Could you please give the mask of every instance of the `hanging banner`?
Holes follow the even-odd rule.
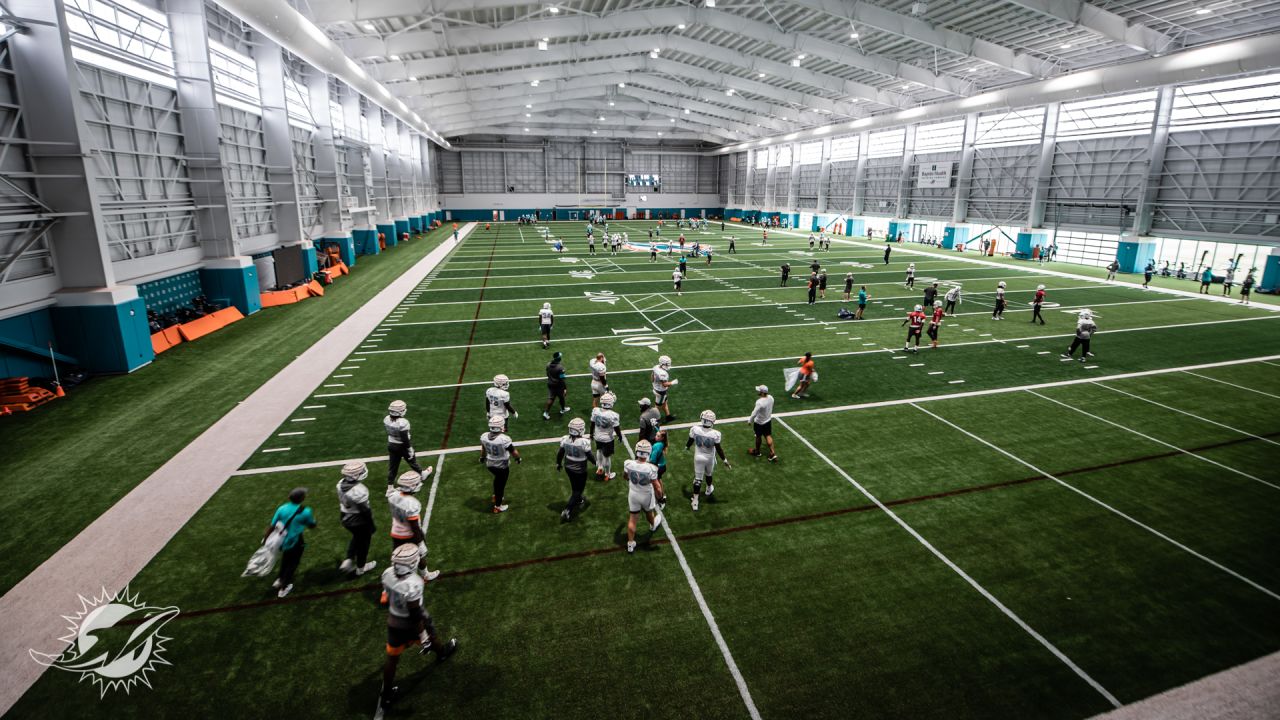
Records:
[[[918,166],[918,173],[916,183],[916,188],[949,188],[951,184],[951,178],[953,163],[941,163],[922,164]]]

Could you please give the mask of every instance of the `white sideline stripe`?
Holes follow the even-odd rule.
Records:
[[[311,417],[305,417],[301,418],[295,418],[290,421],[292,422],[304,422],[313,421],[317,418]]]
[[[1233,473],[1279,490],[1280,486],[1267,481],[1227,465],[1195,453],[1168,442],[1152,437],[1127,426],[1096,415],[1074,406],[1052,398],[1035,391],[1029,390],[1030,394],[1131,433],[1148,440],[1211,464]]]
[[[1227,385],[1275,399],[1280,400],[1280,395],[1278,395],[1230,382],[1211,377],[1197,373],[1189,371],[1186,373],[1200,378]]]
[[[684,574],[688,584],[736,685],[750,717],[754,720],[762,720],[744,678],[735,661],[696,580],[667,518],[663,515],[662,524],[666,536]],[[634,458],[634,453],[624,434],[623,442],[630,457]]]
[[[1147,398],[1101,384],[1106,378],[1097,379],[1097,384],[1101,387],[1146,402],[1225,429],[1274,445],[1280,445],[1279,442],[1206,418]]]
[[[326,407],[325,405],[306,405],[301,408],[304,409],[322,409]]]
[[[422,528],[425,541],[431,518],[443,465],[445,460],[445,454],[441,453],[438,457],[433,474],[433,478],[429,492],[427,502],[422,521]]]
[[[326,393],[317,393],[312,397],[323,398],[416,391],[481,385],[488,386],[492,381],[472,381],[472,382]],[[1237,319],[1208,321],[1155,326],[1113,329],[1099,334],[1161,330],[1188,327],[1280,319],[1279,315]],[[950,348],[1030,340],[1049,340],[1074,336],[1074,330],[1062,334],[1046,335],[995,340],[981,340],[948,344]],[[719,367],[795,360],[792,356],[702,363],[679,366],[685,368]],[[882,350],[861,350],[821,354],[826,358],[842,357],[878,353]],[[651,367],[613,371],[612,374],[629,374],[651,372]],[[545,376],[513,378],[509,382],[545,381]],[[569,378],[588,377],[590,373],[576,373],[565,376]],[[867,343],[863,346],[875,345],[877,343]],[[1049,354],[1048,350],[1038,354]],[[862,338],[849,338],[855,341]]]
[[[839,466],[784,420],[779,419],[779,423],[790,432],[815,454],[910,535],[1017,625],[1063,663],[1115,707],[1120,708],[1121,704],[1117,698],[1046,638],[1038,632],[938,549]]]
[[[277,437],[294,436],[304,435],[307,433],[304,431],[293,431],[289,432],[283,432],[277,433]]]
[[[282,448],[277,448],[265,449],[261,451],[264,453],[268,453],[283,452],[292,449],[288,447]]]
[[[1254,581],[1198,552],[1178,541],[1112,506],[1005,450],[934,413],[913,403],[913,407],[1016,462],[1122,518],[1207,563],[1251,586],[1276,600],[1280,600],[1280,595]]]
[[[1022,386],[1005,387],[902,399],[880,401],[789,411],[775,412],[774,417],[793,417],[833,413],[957,399],[964,399],[1018,392],[1126,379],[1263,362],[1280,359],[1280,354],[1186,366],[1141,371],[1105,376],[1056,381]],[[232,476],[267,474],[339,466],[354,460],[370,463],[385,461],[386,455],[335,460],[237,470]],[[414,457],[427,457],[443,454],[477,452],[481,449],[477,444],[456,448],[417,452]],[[552,437],[514,442],[519,447],[559,442],[563,435]],[[722,418],[717,422],[724,424],[749,421],[748,415],[731,418]],[[692,428],[694,422],[667,425],[671,430]],[[490,385],[490,381],[475,384]],[[625,435],[639,431],[624,431]]]

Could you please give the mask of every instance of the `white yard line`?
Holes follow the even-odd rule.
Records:
[[[1099,378],[1095,383],[1100,387],[1146,402],[1219,427],[1274,445],[1280,445],[1279,442],[1206,418],[1135,394],[1105,385],[1100,384],[1107,378]]]
[[[1242,385],[1215,378],[1205,375],[1193,372],[1188,372],[1187,374],[1217,383],[1230,386],[1258,394],[1275,399],[1280,400],[1280,395],[1278,395]]]
[[[1033,390],[1028,390],[1030,394],[1086,416],[1136,435],[1150,441],[1179,452],[1201,461],[1214,465],[1227,471],[1255,481],[1279,490],[1280,486],[1250,474],[1185,449],[1171,443],[1163,441],[1127,426],[1090,413],[1078,407],[1049,397]]]
[[[995,395],[1127,379],[1264,362],[1268,360],[1280,360],[1280,354],[1188,366],[1131,372],[1097,378],[1093,377],[936,395],[789,411],[774,412],[774,417],[794,417],[825,414]],[[339,466],[354,460],[370,463],[385,461],[386,455],[362,458],[342,459],[257,468],[242,469],[233,474],[237,476],[267,474]],[[478,445],[418,452],[415,457],[427,457],[441,454],[472,453],[480,451]],[[513,444],[520,447],[560,442],[562,435],[551,437],[519,441]],[[721,425],[748,421],[748,415],[730,418],[722,418],[718,421]],[[671,430],[686,429],[697,423],[688,422],[663,426]],[[490,385],[490,380],[471,384]],[[636,431],[624,431],[630,435]]]
[[[98,517],[4,595],[0,601],[0,715],[5,714],[46,668],[31,661],[26,649],[55,647],[67,628],[61,613],[79,608],[78,597],[121,591],[226,482],[314,391],[429,271],[442,261],[457,243],[449,238],[431,251],[252,393]]]
[[[1051,642],[1037,631],[961,568],[882,502],[784,420],[779,419],[779,423],[790,432],[815,454],[924,547],[1025,632],[1057,658],[1110,703],[1114,707],[1118,708],[1122,705],[1117,698]]]
[[[697,604],[708,626],[735,683],[749,715],[752,720],[761,720],[761,716],[750,693],[749,689],[706,601],[667,518],[663,516],[662,526],[686,579]],[[624,434],[623,441],[629,456],[634,458],[634,453]]]
[[[445,454],[441,453],[438,457],[435,467],[426,505],[421,522],[423,533],[425,538],[429,525],[436,497],[442,470],[445,459]]]
[[[1280,595],[1256,582],[1202,554],[1182,543],[1078,488],[1043,470],[1029,462],[926,409],[913,404],[915,408],[1006,457],[1022,465],[1138,527],[1269,596],[1276,600],[1280,600]]]

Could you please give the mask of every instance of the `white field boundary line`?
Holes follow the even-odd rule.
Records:
[[[504,321],[529,321],[538,319],[536,314],[524,314],[517,316],[507,316],[487,318],[420,321],[393,321],[386,323],[389,328],[470,323],[475,322]],[[739,303],[728,305],[698,306],[689,309],[688,312],[709,310],[732,309],[758,309],[763,306],[759,303]],[[571,313],[557,313],[556,319],[631,314],[629,310]],[[1184,301],[1190,298],[1163,298],[1159,299],[1127,301],[1108,303],[1104,306]],[[876,297],[879,301],[919,300],[923,295],[912,295]],[[1053,307],[1055,311],[1087,307],[1103,307],[1104,305],[1096,304]],[[1056,291],[1067,291],[1097,289],[1097,285],[1062,288],[1055,288]],[[780,303],[770,302],[769,305],[807,306],[807,301],[792,301]],[[956,317],[970,315],[990,315],[989,310],[955,313]],[[558,298],[557,302],[591,302],[585,298]],[[856,303],[856,298],[848,301],[833,299],[824,302],[833,303]],[[536,298],[523,299],[522,302],[535,302]],[[757,288],[745,288],[751,292],[756,292]],[[626,299],[634,295],[617,296]],[[453,303],[435,303],[434,306]]]
[[[945,394],[778,412],[772,413],[776,417],[796,417],[881,408],[941,401],[982,397],[1011,393],[1114,381],[1265,362],[1269,360],[1280,360],[1280,354],[1186,366],[1140,371],[1104,376],[1055,381],[1028,385],[985,389]],[[362,458],[332,460],[238,470],[233,476],[245,476],[334,467],[356,460],[368,463],[384,462],[387,455]],[[482,449],[477,444],[463,447],[418,452],[415,457],[428,457],[441,454],[474,453]],[[551,437],[514,442],[517,447],[532,446],[559,442],[563,435]],[[749,422],[749,415],[717,420],[720,425]],[[687,429],[697,423],[687,422],[663,426],[670,430]],[[624,435],[639,432],[624,430]],[[490,385],[486,382],[477,384]]]
[[[1280,445],[1280,442],[1274,441],[1220,422],[1215,421],[1138,395],[1100,384],[1106,378],[1095,378],[1095,384],[1105,389],[1131,397],[1178,413],[1212,425],[1274,445]]]
[[[703,595],[677,539],[666,518],[659,509],[658,514],[662,519],[662,527],[681,568],[695,600],[707,624],[741,696],[751,720],[761,720],[761,716],[755,704],[745,680],[735,660]],[[629,456],[634,459],[634,451],[624,435],[623,442]]]
[[[913,404],[912,407],[1029,469],[1155,536],[1269,596],[1280,602],[1280,595],[1271,590],[1193,549],[1086,492],[1068,483],[1010,452],[926,409]]]
[[[645,274],[665,271],[662,265],[675,264],[676,259],[663,257],[657,264],[648,261],[620,263],[588,255],[576,259],[598,274],[635,273]],[[516,271],[529,269],[546,270],[558,269],[563,272],[527,274],[519,272],[497,274],[490,277],[540,277],[563,276],[567,266],[577,264],[566,262],[544,263],[531,263],[514,260],[504,261],[495,259],[495,265],[508,262],[512,267],[503,267],[498,269]],[[891,274],[900,277],[904,276],[901,270],[856,268],[839,264],[847,262],[859,262],[859,256],[830,256],[831,264],[821,263],[824,268],[846,268],[845,272],[853,270],[865,275]],[[709,267],[728,271],[753,268],[766,274],[777,275],[780,271],[780,267],[766,267],[750,261],[730,257],[716,256],[721,258],[721,264]],[[485,261],[454,260],[451,265],[473,264],[477,267],[444,268],[436,278],[443,280],[461,279],[488,265]],[[948,270],[974,269],[959,263],[954,267],[945,268],[931,267],[934,265],[955,262],[944,259],[931,262],[921,262],[916,264],[930,266],[925,268],[929,272]],[[772,259],[803,264],[801,259],[785,255],[775,255]],[[1011,275],[1026,276],[1027,272],[1014,269]],[[605,269],[597,270],[593,263],[602,264]],[[628,267],[645,269],[627,271]],[[699,266],[706,267],[705,262],[698,262]],[[447,273],[453,273],[461,277],[452,276]],[[1096,280],[1101,284],[1106,284],[1101,280]],[[745,266],[739,269],[737,265]]]
[[[1117,698],[1051,642],[1037,631],[926,539],[850,475],[784,420],[780,419],[779,423],[865,497],[874,504],[912,537],[1012,621],[1107,700],[1116,709],[1122,705]]]
[[[1230,386],[1258,394],[1275,399],[1280,400],[1280,395],[1270,393],[1252,388],[1194,372],[1187,372],[1187,374],[1217,383]]]
[[[1280,490],[1280,486],[1235,468],[1190,451],[1168,442],[1160,440],[1122,424],[1099,416],[1069,404],[1047,396],[1032,390],[1026,391],[1037,397],[1138,436],[1155,443],[1184,454],[1196,459],[1213,465],[1232,473],[1268,486],[1275,489]]]
[[[1157,287],[1143,288],[1140,283],[1121,281],[1107,281],[1067,272],[1045,269],[1041,267],[1034,270],[1022,269],[1006,264],[966,257],[958,253],[952,260],[983,266],[1006,268],[1022,274],[1053,276],[1078,280],[1087,280],[1110,286],[1122,287],[1150,292],[1163,293],[1183,297],[1205,299],[1215,302],[1237,305],[1240,303],[1228,297],[1207,295],[1169,288]],[[894,243],[894,253],[904,252],[917,256],[936,258],[941,257],[936,253],[911,249]],[[832,241],[849,246],[869,248],[880,247],[882,251],[885,244],[877,244],[860,241],[836,239]],[[1251,304],[1247,307],[1258,307],[1274,313],[1280,312],[1280,306],[1255,305]],[[788,231],[778,231],[784,234],[803,237],[801,234]]]
[[[122,590],[223,485],[289,418],[382,320],[458,243],[449,236],[247,397],[103,513],[0,598],[0,715],[6,713],[46,668],[29,660],[28,648],[49,646],[65,634],[66,625],[58,610],[78,608],[78,597]],[[470,223],[458,236],[465,237],[475,225]]]
[[[314,398],[322,398],[405,392],[482,385],[490,385],[492,381],[473,381],[471,382],[375,389],[314,394]],[[1098,335],[1133,332],[1140,332],[1280,319],[1280,315],[1142,327],[1112,329]],[[1075,336],[1072,332],[1011,338],[979,340],[949,344],[945,347],[961,347],[1057,339]],[[771,362],[794,361],[794,356],[785,356],[681,365],[682,368],[720,367]],[[893,348],[878,348],[873,350],[861,350],[822,354],[823,359],[882,353]],[[511,383],[545,381],[545,375],[536,377],[510,378]],[[611,371],[612,374],[629,374],[649,372],[651,368],[642,368]],[[565,376],[569,378],[589,377],[590,373],[576,373]]]
[[[431,519],[440,479],[443,465],[446,456],[443,453],[438,456],[429,492],[426,506],[422,518],[422,526],[424,541],[428,530]]]

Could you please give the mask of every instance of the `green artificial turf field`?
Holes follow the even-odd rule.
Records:
[[[877,243],[841,243],[812,254],[802,236],[727,228],[740,238],[732,256],[720,230],[684,234],[716,248],[713,262],[692,258],[680,296],[670,285],[673,257],[632,250],[588,256],[581,223],[555,223],[569,249],[556,256],[536,227],[504,225],[470,235],[287,421],[134,581],[130,589],[152,604],[178,606],[183,613],[166,627],[168,665],[151,674],[152,687],[105,696],[68,673],[48,672],[14,709],[15,717],[368,717],[374,715],[386,629],[374,574],[356,580],[337,571],[349,535],[339,526],[333,488],[344,459],[367,458],[375,496],[386,473],[381,419],[391,399],[407,401],[417,449],[437,470],[424,492],[431,565],[445,574],[427,587],[426,603],[444,634],[458,636],[463,649],[445,665],[407,653],[399,671],[403,698],[390,715],[466,718],[1088,717],[1280,649],[1280,446],[1280,314],[1046,273],[1074,265],[974,264],[940,251],[913,255],[900,246],[887,266]],[[559,522],[569,483],[554,471],[554,445],[568,418],[590,414],[587,362],[598,350],[607,353],[610,380],[630,441],[658,354],[674,359],[666,525],[625,554],[626,483],[588,481],[589,506],[572,523]],[[273,509],[298,485],[310,487],[320,527],[312,530],[293,596],[277,601],[266,580],[238,577]],[[484,428],[483,393],[497,372],[512,378],[512,436],[524,446],[507,491],[510,512],[490,514],[488,477],[474,449]],[[716,494],[695,513],[689,506],[692,454],[683,450],[686,426],[706,407],[716,410],[732,467],[716,469]],[[940,349],[902,354],[902,319],[931,281],[963,284],[964,302],[942,326]],[[776,397],[777,465],[748,457],[753,386],[767,382]],[[544,369],[553,349],[565,354],[572,412],[543,421]],[[1062,361],[1079,309],[1093,308],[1100,327],[1089,362]],[[783,392],[783,370],[813,351],[821,378],[803,400]],[[872,296],[863,322],[836,319],[845,272]],[[815,258],[831,273],[826,299],[807,306],[804,269]],[[558,314],[551,350],[541,349],[534,315],[546,300]],[[1047,325],[1028,323],[1030,297],[1038,283],[1048,287]],[[376,500],[378,574],[390,550],[386,507]],[[991,320],[991,294],[1002,279],[1012,301],[1004,321]],[[653,222],[612,223],[643,246]],[[916,288],[902,286],[907,262],[917,264]],[[778,287],[780,263],[794,267],[789,287]]]

